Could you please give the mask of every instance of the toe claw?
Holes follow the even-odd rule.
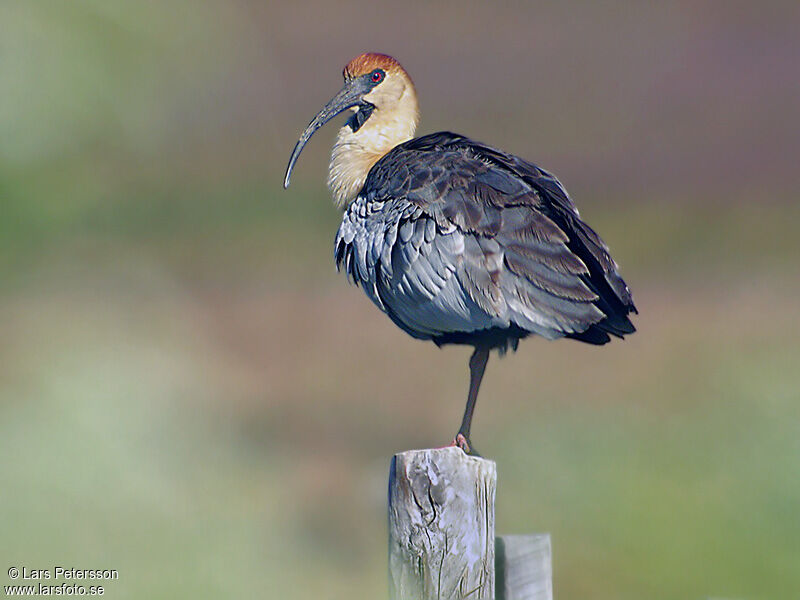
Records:
[[[465,454],[472,454],[472,448],[470,445],[469,441],[463,433],[459,433],[453,441],[453,445],[457,446],[463,450]]]

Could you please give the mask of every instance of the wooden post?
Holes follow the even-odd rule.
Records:
[[[494,461],[468,456],[459,448],[449,448],[409,451],[395,455],[392,461],[389,485],[389,564],[390,596],[392,600],[494,600],[495,536],[494,506],[496,483],[496,467]]]
[[[497,600],[553,600],[552,581],[552,569],[550,536],[546,534],[538,535],[512,535],[498,537],[496,541],[496,580]]]

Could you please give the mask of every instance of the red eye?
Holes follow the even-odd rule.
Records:
[[[378,83],[382,81],[384,76],[384,75],[383,71],[379,70],[375,70],[371,75],[371,81],[374,83]]]

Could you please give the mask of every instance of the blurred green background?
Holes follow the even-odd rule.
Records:
[[[116,568],[121,578],[106,585],[110,598],[382,598],[386,596],[385,488],[390,456],[399,450],[447,444],[459,422],[466,391],[468,349],[419,344],[398,330],[332,267],[332,242],[339,217],[323,185],[334,125],[318,133],[300,160],[290,191],[281,190],[282,171],[299,131],[340,86],[341,67],[357,53],[371,49],[396,55],[416,80],[423,114],[421,133],[448,128],[525,156],[558,174],[589,221],[609,243],[640,306],[636,336],[598,349],[571,342],[525,341],[516,354],[490,362],[474,426],[475,444],[498,464],[497,524],[503,533],[552,532],[557,599],[795,599],[800,597],[800,10],[798,2],[534,3],[437,3],[72,0],[1,2],[0,14],[0,581],[9,566]]]

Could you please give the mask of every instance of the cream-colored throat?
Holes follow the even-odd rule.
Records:
[[[418,119],[415,108],[409,112],[396,110],[389,113],[376,108],[365,123],[354,133],[348,124],[340,129],[332,153],[328,177],[328,185],[338,206],[344,207],[354,200],[362,188],[370,170],[378,160],[396,146],[413,138]]]

